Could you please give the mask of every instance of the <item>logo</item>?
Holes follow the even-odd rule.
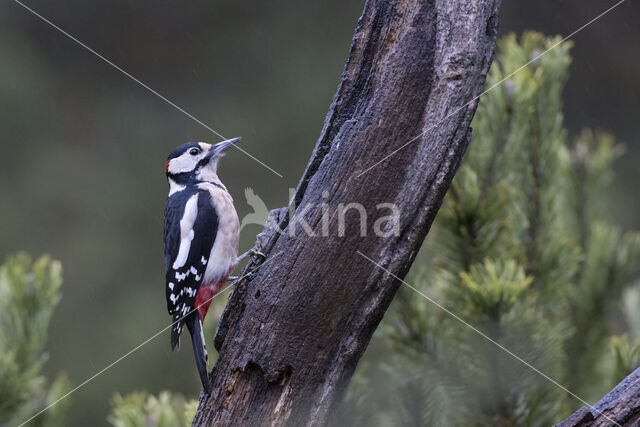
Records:
[[[309,237],[328,237],[333,233],[338,237],[343,237],[347,234],[347,230],[357,230],[360,237],[364,237],[370,232],[369,225],[374,218],[372,230],[376,236],[381,237],[399,236],[400,227],[400,211],[395,203],[380,203],[375,206],[374,212],[368,212],[364,205],[358,202],[340,203],[332,209],[328,202],[329,195],[326,191],[322,193],[323,202],[318,204],[314,203],[301,205],[294,211],[290,204],[289,210],[289,222],[285,229],[281,230],[277,225],[273,226],[278,234],[288,233],[292,236],[300,229]],[[269,210],[265,202],[256,194],[252,188],[248,187],[244,191],[246,202],[254,211],[241,218],[240,232],[248,225],[254,224],[265,227],[269,214]],[[316,230],[306,221],[315,216],[314,224],[321,224],[320,230]],[[293,200],[295,189],[289,188],[289,200]],[[335,220],[336,226],[332,227],[331,223]],[[317,216],[318,211],[320,215],[319,222]]]
[[[253,224],[264,226],[266,222],[269,212],[266,205],[262,199],[254,192],[252,188],[248,187],[244,191],[246,202],[253,210],[253,213],[246,214],[242,219],[240,227],[240,232],[242,232],[243,228],[248,225]]]

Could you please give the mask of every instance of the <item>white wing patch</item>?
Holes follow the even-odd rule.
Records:
[[[187,260],[189,253],[191,242],[193,240],[194,236],[193,226],[197,217],[198,208],[197,210],[198,192],[189,198],[185,205],[184,215],[180,221],[180,227],[181,239],[178,254],[172,266],[173,269],[176,270],[184,266]]]

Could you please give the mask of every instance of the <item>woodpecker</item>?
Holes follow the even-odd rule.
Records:
[[[164,230],[164,238],[166,277],[166,298],[168,311],[174,322],[171,332],[171,350],[179,349],[181,333],[185,322],[190,333],[198,372],[206,393],[211,394],[207,368],[208,359],[202,326],[213,296],[218,293],[238,263],[245,255],[238,257],[239,221],[230,194],[217,176],[218,162],[228,149],[238,142],[241,138],[233,138],[214,145],[201,142],[191,142],[178,146],[168,157],[165,169],[170,188],[166,204]]]

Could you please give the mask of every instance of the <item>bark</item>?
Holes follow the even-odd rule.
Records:
[[[209,397],[201,395],[194,425],[296,425],[325,424],[332,410],[336,408],[360,358],[395,293],[401,283],[358,253],[368,256],[398,276],[404,277],[424,240],[468,144],[471,134],[470,123],[494,53],[500,0],[368,0],[357,27],[346,66],[317,144],[289,207],[272,212],[271,220],[278,223],[283,233],[265,231],[260,237],[260,248],[269,258],[249,279],[236,285],[221,319],[214,343],[220,356],[210,376],[213,392]],[[346,211],[344,237],[339,234],[340,204],[359,203],[367,213],[366,235],[361,234],[358,210]],[[375,234],[374,227],[392,234],[394,223],[387,208],[379,207],[380,203],[393,203],[399,208],[398,233],[387,238]],[[368,172],[359,174],[408,142],[413,141]],[[317,236],[308,236],[300,220],[304,220]],[[246,269],[253,269],[260,261],[252,258]],[[328,217],[329,236],[321,236]]]
[[[616,425],[626,427],[635,427],[640,425],[640,368],[638,368],[628,376],[591,408],[583,407],[568,418],[555,426],[553,427],[590,427],[611,426]]]

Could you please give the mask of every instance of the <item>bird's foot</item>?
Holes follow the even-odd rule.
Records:
[[[253,248],[248,251],[252,254],[252,255],[257,256],[263,259],[263,260],[267,258],[267,257],[265,254],[258,250],[254,248]]]
[[[251,248],[251,249],[244,253],[238,257],[238,262],[250,255],[261,257],[261,258],[266,260],[267,256],[258,250],[254,248]]]

